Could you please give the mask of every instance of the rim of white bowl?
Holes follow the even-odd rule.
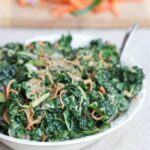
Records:
[[[79,138],[72,139],[70,140],[54,142],[53,141],[45,142],[31,141],[33,140],[22,139],[16,138],[0,133],[0,141],[9,141],[15,143],[27,145],[38,146],[57,146],[74,144],[88,141],[92,140],[97,139],[107,134],[112,132],[117,129],[129,122],[135,115],[141,106],[144,101],[146,94],[146,86],[145,79],[143,83],[143,88],[139,94],[140,95],[141,95],[137,102],[138,104],[134,110],[125,120],[121,121],[115,125],[110,128],[107,129],[101,132],[91,135]],[[58,35],[52,34],[54,35],[48,36],[41,36],[30,39],[25,41],[24,43],[27,44],[33,41],[44,40],[51,41],[51,37],[52,38],[56,39],[60,37],[59,33]],[[129,55],[129,59],[132,59],[132,63],[133,62],[139,66],[141,66],[130,56]],[[73,34],[76,36],[85,36],[85,34],[83,35],[77,34]],[[127,112],[126,113],[119,117],[120,118],[125,116]],[[129,109],[128,112],[130,109],[129,107]],[[117,123],[117,120],[116,121]]]

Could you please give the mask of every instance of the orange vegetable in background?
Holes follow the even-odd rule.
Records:
[[[52,14],[56,16],[60,16],[71,13],[78,11],[81,11],[77,14],[81,15],[85,13],[82,13],[82,10],[84,11],[84,9],[88,8],[88,12],[90,11],[94,13],[111,12],[116,16],[118,16],[120,13],[119,8],[119,4],[123,2],[125,3],[128,2],[134,2],[136,3],[143,2],[143,0],[18,0],[18,1],[21,6],[30,5],[37,5],[35,4],[44,5],[55,5],[55,6],[52,10]],[[92,4],[94,4],[95,1],[95,5]],[[89,7],[92,6],[93,5],[93,7]]]

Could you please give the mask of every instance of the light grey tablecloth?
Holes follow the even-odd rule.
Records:
[[[150,29],[140,29],[136,34],[131,44],[130,42],[130,48],[129,46],[127,51],[128,51],[130,55],[132,55],[139,64],[143,67],[146,74],[146,86],[147,90],[146,97],[144,103],[141,108],[136,115],[128,124],[124,126],[112,133],[104,137],[97,142],[90,146],[89,146],[83,150],[149,150],[150,148]],[[26,39],[42,35],[50,35],[54,33],[65,33],[69,32],[74,33],[87,34],[87,36],[90,36],[101,37],[107,40],[111,40],[119,46],[121,43],[125,30],[112,30],[114,29],[108,30],[60,30],[56,29],[51,30],[47,29],[44,30],[40,29],[8,29],[0,28],[0,44],[3,44],[7,42],[18,41],[23,41]],[[0,144],[0,150],[11,150],[1,143]]]

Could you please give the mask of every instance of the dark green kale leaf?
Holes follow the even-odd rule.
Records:
[[[17,138],[28,139],[29,137],[29,136],[24,126],[21,126],[23,125],[18,123],[18,122],[13,121],[11,124],[9,130],[8,128],[8,132],[9,136],[12,136]]]
[[[58,71],[60,70],[54,70],[53,72],[52,70],[52,74],[54,77],[54,82],[58,83],[62,83],[67,84],[72,82],[72,81],[71,77],[64,71],[62,70]]]
[[[9,81],[15,77],[16,71],[16,65],[12,65],[5,63],[0,63],[0,92],[4,92],[4,88],[8,83]]]
[[[68,58],[72,58],[74,55],[73,49],[71,45],[72,37],[71,35],[65,35],[67,36],[63,35],[62,36],[54,45],[55,48],[57,52],[61,53],[63,55]]]

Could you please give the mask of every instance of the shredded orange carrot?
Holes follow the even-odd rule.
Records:
[[[86,0],[84,1],[85,5],[90,6],[88,5],[92,4],[93,0]]]
[[[110,9],[114,15],[118,16],[120,13],[119,11],[118,0],[109,0],[110,5]]]
[[[10,124],[10,120],[8,114],[8,109],[6,109],[3,114],[3,117],[4,121],[8,124]]]
[[[17,94],[19,93],[15,90],[11,89],[10,89],[9,93],[12,93],[10,92]]]
[[[53,99],[56,97],[59,91],[59,89],[57,87],[54,93],[50,98]]]
[[[104,87],[102,86],[100,86],[99,90],[103,93],[101,94],[105,94],[103,95],[107,94],[107,93]]]
[[[110,5],[108,1],[104,1],[103,3],[98,5],[93,11],[93,12],[98,13],[102,12],[106,12],[110,10]]]
[[[69,0],[70,4],[76,8],[78,10],[83,9],[88,6],[85,2],[85,0]]]
[[[24,111],[27,117],[28,123],[27,127],[25,127],[29,129],[30,131],[32,129],[31,126],[30,127],[30,129],[29,128],[29,125],[32,125],[31,124],[34,120],[34,118],[33,118],[35,114],[34,113],[31,109],[22,109],[22,111]]]
[[[32,128],[33,128],[35,124],[39,124],[42,120],[44,118],[40,116],[41,117],[39,117],[35,120],[28,124],[26,128],[28,130],[32,130]]]
[[[60,91],[64,88],[64,85],[60,84],[59,84],[55,87],[55,91],[54,94],[49,98],[53,99],[57,96]]]
[[[44,117],[40,116],[36,119],[34,119],[34,117],[35,113],[33,112],[31,108],[27,109],[24,109],[20,110],[25,112],[27,117],[28,123],[26,127],[27,130],[32,130],[33,129],[35,124],[39,124],[42,120],[43,118]]]
[[[38,4],[42,6],[45,6],[50,5],[55,6],[55,9],[52,9],[52,14],[56,16],[60,16],[71,13],[72,12],[76,11],[81,10],[91,5],[93,1],[94,0],[40,0],[36,2],[32,3],[34,2],[27,0],[18,0],[19,4],[22,6],[30,5],[34,5]],[[111,11],[114,15],[118,16],[120,13],[119,9],[119,5],[121,2],[126,3],[128,2],[139,3],[143,2],[145,0],[103,0],[92,10],[91,11],[95,13],[107,12]]]
[[[91,79],[86,79],[88,80],[84,80],[84,84],[89,84],[90,86],[89,92],[90,91],[94,90],[93,89],[93,83]]]
[[[95,117],[95,112],[97,111],[93,110],[91,114],[91,116],[94,120],[99,121],[103,119],[103,116],[97,117],[96,115]]]
[[[8,84],[6,88],[6,97],[9,98],[10,91],[11,93],[13,91],[14,93],[14,90],[11,90],[11,86],[15,81],[16,80],[11,80]],[[15,92],[17,92],[16,90]]]
[[[65,106],[65,105],[62,99],[62,94],[66,93],[66,90],[62,90],[60,93],[59,98],[60,101],[62,106],[61,107],[63,110]]]
[[[65,5],[61,6],[61,5],[57,7],[58,8],[53,9],[52,14],[55,16],[60,16],[73,12],[75,9],[75,7],[71,5]]]

